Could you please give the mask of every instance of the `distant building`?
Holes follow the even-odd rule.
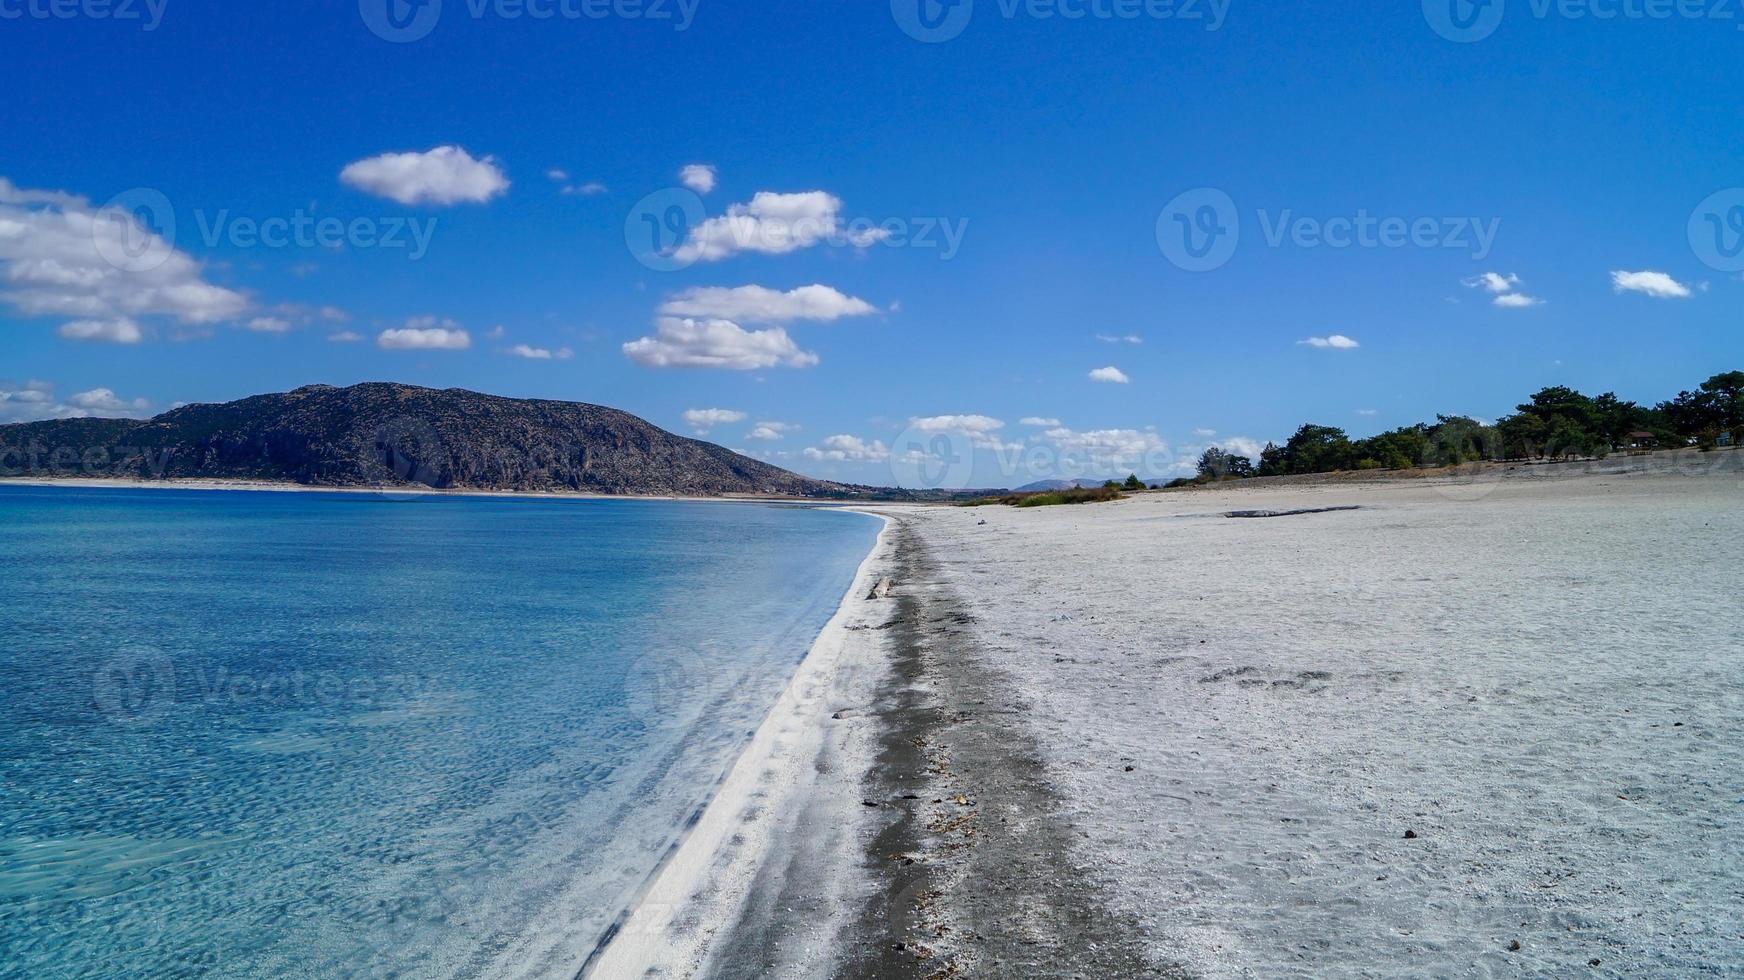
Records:
[[[1658,439],[1653,433],[1645,431],[1636,431],[1627,434],[1624,448],[1633,453],[1649,453],[1658,447]]]

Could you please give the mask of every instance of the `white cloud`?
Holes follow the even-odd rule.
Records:
[[[1540,305],[1543,301],[1518,291],[1523,284],[1519,275],[1488,272],[1475,277],[1462,280],[1462,284],[1469,288],[1480,289],[1493,295],[1493,305],[1504,308],[1525,308]]]
[[[1690,298],[1692,289],[1663,272],[1651,271],[1630,272],[1626,271],[1612,271],[1611,276],[1615,293],[1637,292],[1659,299]]]
[[[1359,348],[1360,344],[1350,337],[1340,334],[1335,334],[1325,337],[1311,337],[1298,342],[1298,344],[1321,349],[1349,350]]]
[[[1055,445],[1062,454],[1062,469],[1101,473],[1116,469],[1137,469],[1149,457],[1166,453],[1169,445],[1155,432],[1129,429],[1109,429],[1080,432],[1061,427],[1045,431],[1043,436]]]
[[[383,330],[376,340],[382,350],[465,350],[471,347],[471,336],[452,320],[438,320],[433,317],[421,317],[408,321],[404,328]]]
[[[1194,430],[1195,437],[1203,439],[1208,439],[1216,436],[1218,431],[1206,428],[1200,428]]]
[[[462,148],[453,145],[438,147],[426,152],[390,153],[355,162],[345,167],[340,176],[342,182],[357,189],[407,205],[431,204],[445,206],[461,203],[485,203],[505,193],[511,185],[494,158],[475,159]]]
[[[942,415],[929,417],[918,417],[910,419],[910,428],[924,432],[951,432],[967,434],[985,434],[997,431],[1003,428],[1005,423],[1001,420],[983,415]]]
[[[622,350],[631,360],[644,366],[657,368],[682,367],[753,370],[784,365],[797,368],[815,366],[819,360],[815,354],[800,349],[780,326],[751,332],[728,320],[663,316],[656,320],[656,335],[624,344]]]
[[[1099,383],[1130,384],[1130,379],[1125,373],[1115,366],[1108,366],[1090,371],[1088,376],[1091,380]]]
[[[98,388],[76,394],[63,401],[55,398],[53,385],[43,381],[30,381],[23,385],[0,382],[0,423],[25,422],[73,418],[103,417],[145,418],[151,416],[151,403],[144,398],[129,400],[121,398],[108,388]]]
[[[1120,335],[1097,334],[1095,338],[1102,342],[1112,344],[1127,344],[1138,345],[1144,343],[1144,339],[1140,336],[1134,334]]]
[[[142,342],[143,333],[139,325],[130,318],[121,317],[107,320],[86,320],[72,321],[61,325],[57,331],[61,338],[80,341],[102,342],[131,345]]]
[[[1378,410],[1370,409],[1362,409],[1357,411],[1356,414],[1360,416],[1369,417],[1378,416]]]
[[[61,331],[62,337],[136,344],[145,336],[138,318],[160,315],[186,325],[205,325],[231,320],[248,310],[250,302],[243,294],[205,282],[203,266],[147,225],[135,211],[119,207],[98,209],[84,198],[62,192],[23,190],[0,176],[0,301],[26,317],[59,317],[71,321]],[[174,221],[171,214],[152,214],[155,225]]]
[[[1032,417],[1023,418],[1019,423],[1024,426],[1046,428],[1055,428],[1061,425],[1060,420],[1054,418],[1040,417]]]
[[[846,232],[841,228],[841,200],[821,190],[789,194],[759,191],[748,204],[732,204],[724,215],[708,219],[691,229],[687,241],[676,250],[673,257],[680,262],[721,260],[742,252],[785,254],[839,238],[856,247],[867,247],[888,237],[888,231],[873,228]]]
[[[796,424],[774,421],[763,421],[758,423],[746,438],[762,441],[779,441],[791,433],[799,430],[800,426]]]
[[[249,331],[267,333],[286,333],[292,330],[293,326],[290,321],[280,317],[256,317],[247,322],[246,327]]]
[[[708,194],[715,189],[717,182],[717,169],[713,165],[701,164],[691,164],[682,168],[680,172],[680,180],[689,189],[699,194]]]
[[[749,418],[745,412],[715,408],[709,409],[690,409],[683,413],[684,421],[699,435],[707,435],[710,430],[717,426],[742,422]]]
[[[868,442],[852,435],[834,435],[825,439],[822,446],[804,449],[804,457],[815,461],[860,462],[878,463],[888,461],[890,454],[888,447],[880,440]]]
[[[566,183],[570,178],[568,172],[560,168],[552,168],[547,170],[546,175],[549,180],[556,183]]]
[[[1520,277],[1514,274],[1502,274],[1494,272],[1487,272],[1475,277],[1463,280],[1463,284],[1471,288],[1481,288],[1493,294],[1501,294],[1510,292],[1521,283]]]
[[[525,344],[517,344],[506,351],[509,355],[530,360],[567,360],[573,358],[573,351],[567,347],[560,348],[554,351],[550,349],[536,347]]]
[[[350,343],[361,342],[365,337],[353,331],[347,330],[334,333],[328,336],[328,341],[338,343]]]
[[[1511,293],[1494,297],[1493,305],[1504,308],[1527,308],[1542,305],[1543,300],[1523,294]]]
[[[814,284],[784,292],[755,285],[732,288],[718,287],[702,287],[690,289],[667,300],[659,310],[666,316],[719,318],[745,323],[778,323],[802,320],[829,322],[845,317],[870,315],[877,312],[877,308],[864,300],[849,296],[829,286]]]
[[[566,186],[561,189],[561,193],[567,196],[578,196],[591,197],[607,193],[609,189],[605,184],[595,181],[591,181],[583,184]]]
[[[1263,451],[1263,445],[1256,440],[1247,437],[1235,436],[1220,440],[1219,446],[1226,451],[1258,461]]]

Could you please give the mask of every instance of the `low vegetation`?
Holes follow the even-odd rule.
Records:
[[[1365,439],[1351,440],[1341,428],[1315,424],[1303,425],[1285,445],[1267,444],[1258,463],[1215,446],[1200,456],[1197,478],[1172,481],[1168,488],[1261,477],[1359,470],[1390,470],[1451,466],[1490,461],[1601,458],[1613,452],[1696,446],[1704,448],[1744,443],[1744,371],[1714,375],[1697,388],[1651,408],[1621,399],[1611,392],[1594,397],[1566,387],[1546,387],[1493,426],[1465,416],[1438,416],[1437,421],[1399,428]]]
[[[1018,493],[981,498],[965,502],[959,506],[970,507],[1001,505],[1023,508],[1109,502],[1122,499],[1124,495],[1118,486],[1097,487],[1032,493]]]

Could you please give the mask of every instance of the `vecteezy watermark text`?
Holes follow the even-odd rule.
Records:
[[[694,22],[701,0],[458,0],[446,0],[452,9],[462,9],[474,21],[493,19],[505,21],[569,21],[636,20],[671,24],[674,31],[687,31]],[[411,43],[427,37],[436,27],[443,15],[445,0],[357,0],[364,24],[377,36],[392,43]]]
[[[86,20],[137,23],[143,32],[153,32],[162,24],[169,0],[0,0],[0,21],[39,20]]]
[[[1501,219],[1470,216],[1419,216],[1377,215],[1364,208],[1347,215],[1320,216],[1300,215],[1292,208],[1278,210],[1258,209],[1254,217],[1263,242],[1268,248],[1393,249],[1451,249],[1466,252],[1474,261],[1489,257],[1500,231]],[[1187,271],[1204,272],[1223,267],[1235,254],[1244,235],[1241,210],[1227,193],[1215,188],[1198,188],[1176,196],[1159,214],[1156,225],[1157,244],[1171,263]]]
[[[1202,25],[1207,32],[1216,32],[1225,22],[1232,0],[993,0],[1003,20],[1068,21],[1098,20],[1103,21],[1177,21]],[[955,39],[967,29],[974,16],[976,0],[890,0],[893,19],[905,33],[924,43],[941,43]]]
[[[1556,19],[1575,21],[1633,21],[1704,20],[1733,25],[1733,30],[1744,30],[1744,0],[1527,0],[1526,5],[1532,18],[1541,21]],[[1475,43],[1486,39],[1496,32],[1506,17],[1508,0],[1422,0],[1423,15],[1433,30],[1446,39],[1459,43]]]
[[[257,216],[234,214],[229,208],[213,211],[194,209],[194,225],[204,246],[209,249],[225,245],[239,249],[339,249],[343,248],[401,250],[414,262],[427,255],[437,227],[437,217],[420,218],[406,215],[364,216],[350,218],[320,217],[299,209],[287,215]],[[132,272],[146,272],[165,264],[175,255],[179,233],[188,227],[169,198],[153,188],[134,188],[111,199],[98,212],[90,226],[97,252],[111,265]]]

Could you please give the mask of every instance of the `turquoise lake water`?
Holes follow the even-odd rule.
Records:
[[[388,498],[366,495],[0,488],[0,976],[33,978],[573,976],[740,752],[841,598],[878,532],[873,518],[836,511],[752,505],[637,501]]]

